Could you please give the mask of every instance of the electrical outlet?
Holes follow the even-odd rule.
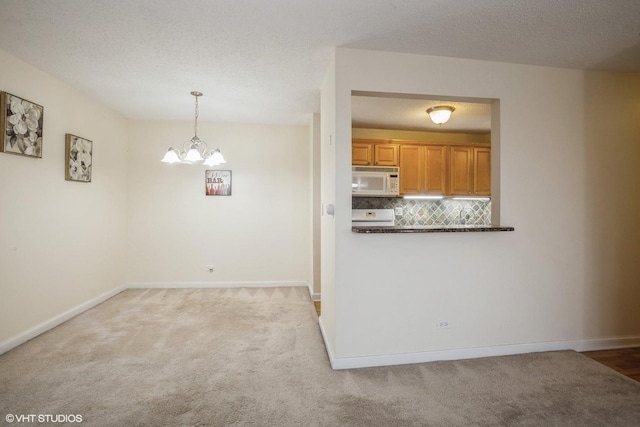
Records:
[[[436,329],[445,329],[450,328],[450,324],[449,320],[437,320],[436,323]]]
[[[208,265],[205,267],[207,272],[212,273],[213,273],[215,269],[214,265]]]
[[[395,216],[403,216],[403,208],[401,207],[395,207],[394,210]]]

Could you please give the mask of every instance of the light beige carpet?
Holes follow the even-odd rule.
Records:
[[[582,355],[569,351],[332,372],[323,346],[314,309],[305,288],[128,290],[0,357],[0,407],[3,424],[7,414],[75,414],[83,416],[82,426],[576,426],[640,426],[640,384]],[[35,422],[10,425],[47,425]]]

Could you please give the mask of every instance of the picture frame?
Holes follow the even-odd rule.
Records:
[[[36,158],[42,158],[43,132],[43,119],[44,107],[42,106],[7,92],[0,92],[0,129],[2,129],[2,139],[0,142],[0,152],[21,155]]]
[[[79,182],[91,182],[92,176],[93,142],[87,139],[71,134],[65,134],[65,180]]]
[[[205,170],[205,196],[231,196],[232,192],[232,170]]]

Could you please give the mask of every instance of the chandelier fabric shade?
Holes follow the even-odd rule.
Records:
[[[432,107],[426,110],[427,113],[432,121],[436,124],[440,125],[446,123],[450,118],[455,108],[450,106],[435,106],[437,107]]]
[[[209,151],[206,143],[198,138],[197,133],[197,129],[199,113],[198,97],[203,95],[201,92],[195,91],[190,92],[195,98],[195,109],[194,136],[188,141],[183,144],[183,149],[179,151],[171,146],[168,150],[161,161],[167,163],[177,163],[194,164],[198,162],[204,161],[203,164],[207,166],[214,166],[222,164],[226,162],[219,148]]]

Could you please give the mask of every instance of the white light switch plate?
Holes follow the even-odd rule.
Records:
[[[396,207],[395,209],[394,207],[394,212],[395,216],[402,216],[403,214],[403,208],[401,207]]]

